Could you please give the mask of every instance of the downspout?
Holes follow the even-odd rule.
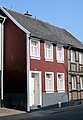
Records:
[[[70,82],[69,69],[69,64],[70,66],[69,61],[70,63],[69,58],[69,56],[70,52],[69,54],[71,47],[72,46],[68,46],[67,53],[67,62],[68,74],[68,106],[70,106],[70,92],[69,88],[70,90],[69,86]]]
[[[1,25],[1,107],[3,107],[3,75],[4,63],[4,23],[6,19],[5,17]]]
[[[30,39],[30,34],[27,33],[26,36],[26,57],[27,71],[27,112],[30,112],[30,80],[29,82],[30,78],[29,80],[30,76],[29,78],[30,66],[30,42],[29,37]]]

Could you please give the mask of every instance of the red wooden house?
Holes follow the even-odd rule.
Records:
[[[1,59],[0,63],[1,75],[1,104],[5,103],[4,104],[4,106],[18,109],[21,108],[25,108],[27,112],[36,107],[43,107],[52,105],[56,105],[61,103],[61,105],[66,105],[68,102],[68,81],[67,55],[67,48],[68,44],[62,39],[59,36],[59,31],[63,31],[63,29],[54,26],[47,23],[34,18],[28,14],[27,15],[23,15],[13,11],[7,9],[2,7],[0,7],[0,45],[2,46],[0,50]]]

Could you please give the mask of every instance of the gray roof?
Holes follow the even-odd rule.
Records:
[[[83,44],[76,38],[66,30],[52,25],[46,22],[44,22],[40,20],[33,18],[32,17],[21,14],[7,9],[5,8],[6,11],[19,23],[32,34],[30,35],[38,38],[39,38],[43,40],[47,40],[57,44],[70,45],[70,46],[78,48],[83,49]]]

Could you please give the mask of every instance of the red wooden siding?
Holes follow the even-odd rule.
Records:
[[[56,58],[56,47],[57,46],[53,45],[53,53],[54,51],[53,58],[54,58],[53,62],[45,61],[44,54],[44,42],[42,42],[40,43],[40,47],[41,51],[40,49],[40,55],[41,59],[40,60],[30,59],[30,69],[33,71],[41,71],[42,73],[42,92],[45,92],[45,72],[54,72],[54,80],[55,84],[54,82],[55,87],[54,85],[55,91],[57,91],[57,72],[64,73],[65,73],[65,87],[67,92],[67,67],[66,56],[67,52],[66,54],[66,48],[64,51],[64,63],[57,63]]]
[[[6,20],[5,27],[5,39],[4,37],[5,41],[4,46],[5,46],[4,55],[4,91],[9,92],[24,92],[26,89],[26,34],[14,24],[11,20],[7,18]]]

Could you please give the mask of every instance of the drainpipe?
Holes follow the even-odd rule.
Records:
[[[1,107],[3,107],[3,75],[4,63],[4,23],[6,19],[5,17],[1,25]]]
[[[30,78],[29,74],[30,70],[30,41],[29,43],[30,39],[29,41],[30,35],[31,34],[26,34],[27,39],[26,42],[26,57],[27,71],[27,112],[30,112],[30,82],[29,79],[30,81],[29,77]]]
[[[67,68],[68,72],[67,70],[68,74],[67,76],[68,78],[68,106],[70,106],[70,97],[69,84],[69,80],[70,82],[69,75],[69,55],[68,57],[69,53],[68,52],[70,52],[71,46],[68,46],[67,52]]]

